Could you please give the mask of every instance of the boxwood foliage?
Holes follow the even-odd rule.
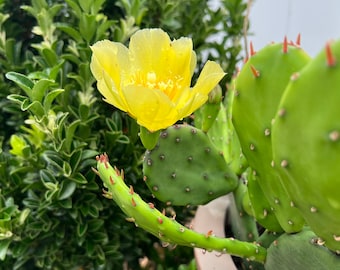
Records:
[[[240,41],[243,26],[245,3],[237,0],[221,1],[218,8],[212,8],[210,1],[191,0],[187,1],[166,0],[31,0],[1,0],[0,5],[0,233],[0,269],[141,269],[140,258],[146,259],[148,269],[193,269],[192,250],[178,247],[174,250],[161,248],[159,241],[126,221],[124,216],[115,204],[102,196],[102,184],[91,169],[95,164],[95,155],[106,151],[115,165],[125,171],[126,178],[145,199],[154,201],[141,180],[141,162],[144,150],[139,140],[137,123],[126,115],[103,102],[89,68],[91,53],[89,46],[99,40],[106,38],[127,44],[130,36],[138,29],[148,27],[161,27],[174,38],[185,36],[192,37],[199,61],[198,70],[208,58],[219,62],[230,75],[234,72],[236,63],[240,60]],[[185,223],[192,215],[192,209],[178,210],[176,217]],[[157,207],[167,207],[158,201]]]

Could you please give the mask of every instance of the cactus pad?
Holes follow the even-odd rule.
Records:
[[[292,74],[302,68],[310,59],[308,55],[300,48],[294,44],[288,45],[286,38],[283,44],[270,44],[252,55],[242,69],[236,79],[235,90],[235,95],[233,103],[232,112],[233,122],[241,144],[243,152],[250,166],[254,172],[254,176],[282,228],[288,232],[294,232],[298,231],[302,228],[304,221],[296,208],[292,206],[291,201],[280,180],[279,174],[272,168],[273,162],[271,140],[271,122],[275,115],[281,97]],[[256,206],[260,203],[252,200],[258,198],[256,193],[253,197],[249,194],[253,205]],[[258,209],[268,209],[268,203]],[[265,219],[262,224],[266,224]]]
[[[222,154],[218,151],[205,133],[200,130],[188,125],[176,125],[161,132],[158,144],[153,150],[146,152],[144,159],[143,169],[145,182],[156,198],[169,204],[178,205],[197,205],[204,204],[215,198],[233,191],[238,186],[238,179],[228,166]]]
[[[273,143],[273,150],[276,167],[280,172],[286,188],[294,200],[296,205],[301,211],[307,223],[316,234],[324,240],[327,247],[335,251],[340,252],[340,153],[340,40],[326,46],[324,50],[318,54],[314,60],[298,73],[293,76],[280,104],[273,127],[272,139]]]
[[[308,228],[304,228],[301,232],[294,234],[284,234],[280,236],[273,242],[269,248],[265,265],[265,270],[280,270],[295,269],[321,270],[340,269],[340,257],[330,251],[320,244],[320,239]]]

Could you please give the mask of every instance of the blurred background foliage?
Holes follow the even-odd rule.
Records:
[[[89,68],[91,54],[89,46],[95,42],[105,38],[127,44],[130,36],[139,28],[162,27],[173,38],[187,36],[192,38],[198,58],[198,72],[208,58],[217,61],[228,74],[221,85],[225,91],[225,85],[231,78],[240,59],[241,43],[246,5],[242,0],[223,0],[214,8],[211,1],[191,0],[186,1],[166,0],[0,0],[0,269],[142,269],[195,269],[192,249],[180,247],[173,249],[162,247],[158,240],[126,221],[116,205],[102,196],[102,184],[91,169],[95,164],[95,155],[106,151],[115,165],[125,171],[126,178],[147,201],[154,201],[141,180],[141,163],[144,150],[138,138],[138,125],[126,115],[103,102],[98,92]],[[177,219],[183,223],[189,222],[195,209],[170,209],[166,211],[176,211]],[[157,201],[157,208],[167,207]]]

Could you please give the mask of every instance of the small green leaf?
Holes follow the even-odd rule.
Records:
[[[63,162],[63,173],[65,177],[69,177],[72,173],[72,168],[68,162],[64,161]]]
[[[7,98],[12,101],[20,105],[20,106],[27,100],[29,99],[25,96],[20,95],[16,94],[10,94],[12,95],[8,95]]]
[[[0,260],[3,261],[5,260],[9,246],[12,241],[10,240],[12,239],[3,239],[5,240],[0,240]]]
[[[89,115],[90,109],[90,107],[88,105],[84,104],[80,104],[79,109],[79,114],[80,118],[82,121],[86,121]]]
[[[50,91],[45,97],[43,103],[44,108],[46,112],[48,112],[52,104],[52,103],[57,96],[64,92],[64,89],[57,89]]]
[[[89,44],[97,31],[96,16],[97,15],[84,14],[84,12],[80,18],[79,27],[79,29],[81,34],[85,39]]]
[[[87,184],[87,180],[81,173],[77,173],[71,177],[68,177],[68,179],[69,179],[75,182],[75,183],[82,184]]]
[[[64,180],[61,184],[60,189],[58,195],[58,200],[64,200],[70,197],[74,192],[76,188],[77,184],[74,182],[68,180]]]
[[[88,225],[87,223],[78,223],[77,226],[77,234],[79,237],[83,237],[87,231]]]
[[[16,83],[21,89],[25,91],[26,95],[31,98],[32,93],[32,89],[34,85],[33,81],[32,81],[26,76],[22,74],[16,72],[12,72],[12,71],[5,74],[6,78]]]
[[[63,208],[72,210],[71,209],[73,205],[72,198],[72,197],[69,197],[69,198],[62,200],[61,200],[57,203]],[[74,216],[73,218],[75,218]]]
[[[35,116],[40,120],[44,117],[45,113],[44,109],[41,103],[36,101],[30,102],[27,98],[21,105],[21,109],[22,111],[26,111],[28,110]]]
[[[53,81],[45,79],[42,79],[35,83],[32,89],[32,101],[35,101],[42,102],[43,97],[45,96],[48,88],[49,87],[54,83]]]
[[[93,219],[88,221],[88,227],[89,227],[88,229],[90,232],[94,232],[99,230],[104,224],[104,220],[102,219]]]
[[[18,41],[12,38],[10,38],[6,40],[6,58],[8,62],[13,63],[15,62],[15,45],[17,42]]]
[[[58,57],[57,55],[52,49],[48,48],[43,48],[41,52],[47,64],[51,67],[57,65],[58,61]]]
[[[82,43],[83,41],[83,39],[80,33],[72,27],[64,23],[59,23],[57,24],[56,25],[57,29],[58,29],[66,33],[67,34],[78,43]]]

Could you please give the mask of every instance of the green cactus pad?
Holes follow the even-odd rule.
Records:
[[[340,252],[340,138],[340,40],[327,46],[314,60],[298,73],[293,76],[291,81],[287,88],[279,107],[273,127],[272,137],[274,158],[287,190],[294,199],[294,203],[301,211],[306,221],[315,233],[325,241],[325,245],[332,250]]]
[[[293,269],[300,270],[321,270],[340,269],[340,257],[330,251],[320,244],[320,240],[309,228],[304,228],[304,230],[295,234],[284,234],[275,240],[268,249],[267,257],[265,265],[265,270],[289,270]]]
[[[147,185],[157,199],[175,205],[197,205],[204,204],[215,198],[233,191],[238,186],[238,179],[234,173],[228,167],[222,154],[218,151],[205,133],[200,130],[188,125],[176,125],[163,131],[160,135],[159,141],[156,147],[152,150],[146,152],[144,159],[143,167],[144,179]]]
[[[288,45],[287,40],[282,44],[271,44],[251,56],[240,72],[236,79],[235,90],[235,95],[232,110],[233,123],[241,144],[243,152],[250,166],[254,171],[256,179],[268,202],[259,209],[267,209],[269,204],[282,228],[287,232],[293,232],[298,231],[302,228],[304,221],[296,208],[292,206],[291,201],[280,180],[279,174],[272,167],[273,163],[271,141],[271,122],[275,115],[282,94],[292,74],[300,69],[309,62],[310,58],[301,48],[293,45]],[[253,205],[257,205],[261,202],[252,201],[258,199],[264,200],[255,194],[253,197],[249,194]]]

